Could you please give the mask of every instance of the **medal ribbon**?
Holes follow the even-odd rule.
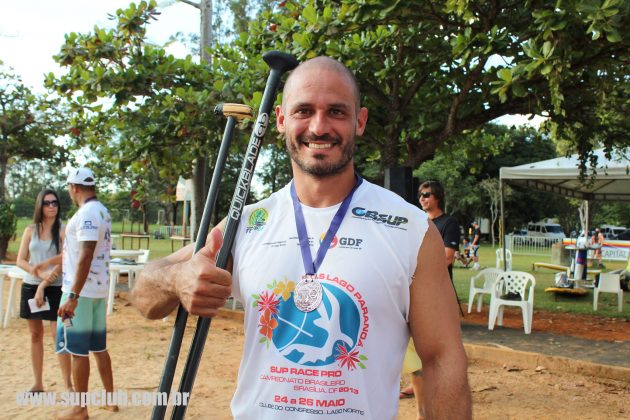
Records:
[[[312,258],[305,221],[302,209],[295,188],[293,181],[290,188],[294,211],[296,225],[303,262],[305,269],[305,274],[310,275],[316,274],[323,261],[331,243],[340,226],[341,223],[348,209],[354,193],[363,181],[359,175],[355,175],[357,179],[355,185],[343,201],[332,220],[324,238],[319,247],[315,262]]]

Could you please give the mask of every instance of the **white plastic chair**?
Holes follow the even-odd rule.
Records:
[[[617,293],[618,307],[618,311],[621,312],[623,304],[623,291],[620,286],[621,279],[620,278],[620,274],[606,273],[600,273],[598,285],[594,289],[593,306],[593,310],[596,311],[597,310],[599,294],[600,292],[613,293]]]
[[[483,295],[486,294],[490,295],[495,282],[498,277],[503,271],[497,268],[487,268],[482,270],[476,275],[471,277],[470,282],[468,305],[468,313],[471,313],[473,303],[476,296],[478,295],[477,312],[480,312],[483,304]],[[476,281],[481,278],[485,279],[484,280],[482,287],[476,287]]]
[[[128,275],[128,285],[129,289],[133,289],[133,284],[135,280],[136,275],[141,271],[144,266],[149,260],[150,250],[146,249],[140,249],[140,251],[143,251],[143,254],[139,255],[137,259],[137,263],[142,265],[139,267],[137,267],[133,270],[129,270]]]
[[[142,249],[143,253],[138,256],[136,263],[127,265],[115,264],[110,263],[109,270],[110,276],[110,280],[107,304],[107,314],[109,315],[113,313],[113,307],[116,285],[118,281],[120,274],[126,274],[128,277],[128,287],[130,291],[133,287],[133,283],[137,274],[144,268],[144,264],[148,261],[150,253],[149,249]]]
[[[503,269],[503,250],[504,249],[500,248],[496,250],[496,268]],[[507,249],[505,250],[506,260],[506,270],[511,272],[512,268],[512,255],[511,250]]]
[[[17,283],[24,280],[28,273],[20,268],[18,267],[12,267],[6,274],[10,281],[9,294],[7,300],[7,305],[3,323],[2,324],[2,328],[7,328],[10,318],[17,316],[17,308],[19,308],[19,284]],[[4,286],[2,281],[0,282],[0,286]],[[2,318],[1,313],[0,318]]]
[[[521,307],[525,333],[530,335],[532,326],[535,280],[534,276],[528,273],[519,271],[508,271],[500,274],[497,279],[492,290],[491,296],[488,327],[489,330],[493,330],[498,317],[498,325],[503,326],[503,311],[505,306],[514,306]],[[519,299],[515,300],[504,298],[508,293],[513,294],[518,294]]]
[[[118,275],[123,274],[127,275],[128,279],[128,288],[131,289],[133,288],[133,284],[135,277],[143,267],[145,263],[147,263],[149,259],[150,251],[149,249],[140,249],[137,251],[142,251],[143,253],[137,256],[136,261],[140,266],[132,266],[127,270],[122,269],[116,276],[116,282],[118,279]]]

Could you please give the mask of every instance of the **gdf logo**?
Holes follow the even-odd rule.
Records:
[[[363,240],[364,239],[343,237],[339,239],[339,245],[341,246],[354,247],[359,247],[363,241]]]
[[[364,239],[357,238],[343,237],[339,238],[336,236],[334,236],[329,247],[329,249],[335,248],[338,244],[342,248],[359,248]],[[319,241],[321,245],[323,241],[326,233],[325,232],[320,235]]]

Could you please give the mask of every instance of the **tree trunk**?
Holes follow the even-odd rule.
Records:
[[[2,155],[0,155],[0,202],[4,200],[6,196],[6,189],[5,182],[8,169],[8,156]]]
[[[10,237],[4,238],[6,237],[0,237],[0,263],[3,261],[6,256],[6,251],[7,253],[8,246],[10,239]]]
[[[193,173],[193,199],[191,227],[191,238],[195,239],[200,225],[204,207],[205,199],[205,180],[208,163],[206,157],[200,156],[195,159]],[[212,0],[202,0],[199,5],[201,17],[200,22],[200,49],[201,63],[209,63],[211,58],[207,51],[212,45]]]
[[[213,45],[212,34],[212,15],[213,5],[212,0],[202,0],[200,3],[201,20],[200,25],[200,47],[201,63],[210,63],[211,58],[207,50]]]
[[[196,238],[196,234],[198,231],[202,216],[204,207],[205,187],[205,177],[207,161],[204,157],[197,157],[194,162],[193,177],[193,197],[191,228],[191,234],[192,238]]]

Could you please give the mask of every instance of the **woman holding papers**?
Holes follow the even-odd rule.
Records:
[[[29,392],[40,392],[44,391],[43,378],[44,331],[43,320],[49,320],[54,344],[55,340],[57,312],[61,295],[61,254],[64,236],[64,228],[60,219],[60,205],[57,193],[50,189],[44,189],[38,194],[35,205],[33,224],[27,226],[23,234],[17,258],[17,266],[28,273],[23,282],[21,292],[20,317],[27,320],[31,339],[31,353],[32,367],[35,381]],[[71,373],[71,360],[69,355],[59,355],[59,361],[66,390],[72,390]]]

